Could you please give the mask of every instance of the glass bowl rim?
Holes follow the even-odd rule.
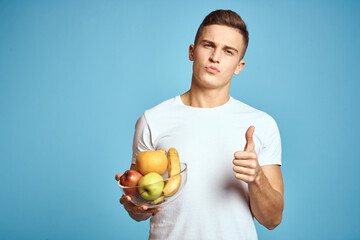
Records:
[[[142,186],[141,187],[143,187],[155,184],[162,182],[165,182],[176,177],[176,176],[180,175],[186,171],[187,171],[187,164],[185,162],[181,162],[179,163],[185,165],[184,169],[179,173],[169,178],[165,179],[161,181],[156,182]],[[119,187],[123,189],[135,189],[139,188],[139,186],[125,186],[120,184],[120,179],[118,182]]]

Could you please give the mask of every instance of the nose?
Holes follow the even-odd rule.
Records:
[[[210,57],[210,61],[214,62],[215,63],[219,63],[220,61],[221,54],[221,50],[217,49],[214,49],[214,50],[211,55]]]

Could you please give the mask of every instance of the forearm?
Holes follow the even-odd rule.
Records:
[[[259,223],[263,225],[270,230],[274,229],[278,225],[280,224],[282,218],[282,214],[284,206],[284,202],[283,195],[278,191],[273,188],[265,175],[263,171],[260,171],[254,182],[248,184],[249,189],[250,203],[251,210],[253,214]]]

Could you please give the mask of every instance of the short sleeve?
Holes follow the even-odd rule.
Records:
[[[279,130],[277,125],[275,121],[272,117],[269,116],[266,126],[266,133],[263,140],[263,145],[258,155],[258,158],[260,166],[267,165],[275,164],[276,165],[281,165],[282,163],[281,154],[282,150],[281,145],[281,140]]]
[[[153,151],[154,149],[151,138],[151,132],[145,116],[145,114],[143,114],[137,121],[135,126],[135,130],[133,142],[133,144],[132,164],[136,164],[136,158],[139,153],[143,151]]]

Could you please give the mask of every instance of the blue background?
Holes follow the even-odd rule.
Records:
[[[118,202],[121,193],[114,180],[115,173],[123,172],[130,167],[134,126],[137,119],[144,111],[169,98],[187,91],[190,86],[192,64],[188,59],[188,46],[192,43],[199,24],[210,11],[217,9],[231,9],[239,13],[247,23],[250,34],[250,43],[245,58],[247,63],[241,74],[233,78],[231,89],[232,96],[273,116],[279,125],[283,147],[283,173],[285,184],[285,209],[282,223],[272,232],[257,223],[259,239],[360,239],[359,217],[359,157],[356,152],[359,144],[360,86],[359,80],[360,4],[356,1],[216,1],[129,1],[9,1],[0,0],[0,184],[1,188],[0,209],[0,239],[146,239],[149,231],[148,222],[138,223],[130,219]]]

